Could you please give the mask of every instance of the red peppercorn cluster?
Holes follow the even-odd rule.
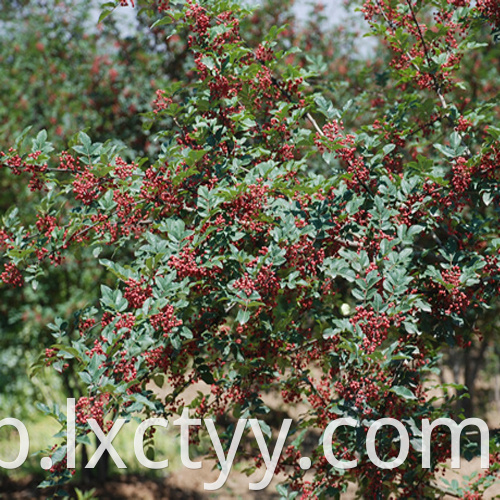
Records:
[[[110,394],[101,394],[97,396],[85,397],[80,397],[76,403],[75,408],[75,416],[77,424],[86,424],[89,418],[95,419],[99,426],[104,430],[104,418],[106,411],[106,406],[109,402],[110,398]]]
[[[22,287],[24,283],[24,279],[20,271],[14,263],[10,262],[4,264],[4,271],[0,274],[0,278],[4,283],[9,284],[15,287]]]
[[[477,0],[476,6],[480,13],[488,19],[491,24],[497,27],[500,26],[500,4],[495,0]]]
[[[175,328],[182,325],[182,321],[175,317],[173,305],[166,305],[161,312],[153,315],[150,319],[152,325],[155,330],[162,332],[165,337],[168,337],[169,333]]]
[[[157,114],[162,111],[168,109],[168,107],[173,103],[172,99],[166,96],[166,92],[163,90],[160,89],[156,90],[156,98],[153,102],[154,113]]]
[[[46,182],[43,176],[49,166],[46,163],[38,164],[38,159],[41,154],[41,151],[32,152],[27,155],[27,160],[25,161],[19,156],[13,148],[9,148],[9,155],[0,150],[0,160],[4,157],[8,157],[5,160],[0,162],[0,167],[9,168],[14,175],[21,175],[21,173],[28,173],[32,175],[28,184],[30,191],[43,191],[46,187]]]
[[[146,281],[146,277],[142,277],[139,281],[132,279],[130,279],[125,282],[127,286],[124,293],[124,297],[127,299],[130,308],[135,309],[141,308],[144,303],[146,299],[152,296],[152,288],[150,284],[145,285]]]

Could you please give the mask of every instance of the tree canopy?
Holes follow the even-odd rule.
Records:
[[[54,122],[48,132],[25,132],[16,140],[12,139],[0,156],[3,186],[17,185],[0,229],[5,297],[15,305],[23,300],[52,302],[57,318],[49,324],[53,343],[40,356],[34,370],[50,365],[77,398],[77,443],[88,443],[90,417],[108,432],[117,418],[177,415],[185,408],[184,389],[201,381],[210,387],[188,404],[194,418],[214,417],[224,428],[223,447],[228,450],[238,417],[260,419],[269,437],[280,428],[265,423],[278,408],[268,402],[267,393],[283,406],[304,403],[308,408],[295,423],[277,469],[288,477],[279,492],[286,498],[339,498],[350,480],[358,483],[358,493],[373,498],[438,498],[442,493],[432,480],[450,454],[450,437],[439,429],[434,432],[430,469],[422,468],[421,420],[460,415],[453,413],[452,398],[434,396],[439,357],[448,346],[467,349],[481,338],[494,339],[499,302],[500,129],[497,125],[498,46],[494,40],[500,17],[496,2],[459,0],[367,0],[359,6],[369,32],[378,41],[369,54],[353,56],[357,32],[338,33],[330,40],[318,8],[309,26],[282,25],[287,10],[274,8],[275,18],[231,0],[135,1],[142,20],[150,19],[152,34],[138,30],[155,57],[135,40],[116,40],[116,50],[94,55],[90,72],[81,75],[70,44],[81,47],[82,64],[88,64],[89,47],[80,40],[71,41],[60,55],[60,43],[40,40],[26,48],[46,54],[45,75],[65,87],[56,63],[70,57],[74,71],[66,94],[55,94],[39,73],[20,95],[20,110],[26,93],[46,92]],[[401,420],[410,434],[411,452],[400,467],[382,470],[370,460],[363,445],[370,424],[384,416]],[[57,152],[50,140],[67,117],[74,118],[65,102],[84,91],[93,99],[72,138],[61,137]],[[360,427],[338,429],[332,447],[336,458],[359,461],[353,470],[332,467],[318,438],[332,420],[354,418]],[[54,465],[46,485],[63,484],[72,474],[66,469],[64,444],[52,452]],[[399,455],[399,444],[387,427],[377,433],[379,458],[386,461]],[[310,473],[298,467],[303,448],[313,435]],[[464,495],[479,495],[492,474],[474,479]],[[264,465],[253,442],[241,457],[255,456],[256,467]],[[57,292],[65,273],[71,281],[67,298]],[[107,2],[102,22],[120,2]],[[64,424],[65,416],[57,409],[45,408]],[[100,98],[114,103],[101,112]],[[496,455],[492,455],[491,473],[497,470]],[[155,386],[168,390],[162,397]]]

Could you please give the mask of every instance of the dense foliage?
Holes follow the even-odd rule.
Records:
[[[430,396],[430,385],[440,353],[448,344],[466,349],[478,336],[492,336],[499,295],[500,134],[496,97],[498,49],[493,40],[500,16],[495,2],[366,0],[361,8],[368,27],[380,41],[371,60],[352,60],[328,73],[328,43],[318,35],[319,52],[305,58],[281,26],[257,33],[241,29],[255,14],[233,1],[135,2],[155,19],[153,30],[182,47],[182,65],[159,88],[147,121],[155,128],[160,145],[153,159],[122,153],[114,141],[93,142],[92,124],[57,155],[43,130],[31,141],[24,137],[1,155],[2,168],[25,179],[38,204],[35,215],[9,210],[0,233],[4,268],[0,278],[18,293],[31,287],[69,260],[85,266],[100,286],[99,299],[86,301],[76,318],[57,319],[50,325],[57,342],[42,355],[38,366],[51,365],[59,374],[75,373],[85,392],[77,403],[78,441],[86,442],[90,416],[108,430],[116,418],[150,415],[167,417],[183,411],[182,391],[201,380],[211,388],[189,404],[192,416],[214,417],[226,423],[224,447],[229,448],[236,418],[265,418],[275,410],[264,402],[266,392],[287,404],[306,403],[309,410],[293,426],[294,435],[278,467],[289,477],[281,492],[290,498],[336,498],[354,480],[369,498],[438,498],[433,479],[450,452],[447,434],[434,431],[431,469],[422,469],[418,435],[422,419],[449,415],[451,401]],[[363,444],[369,424],[385,416],[405,422],[413,444],[407,461],[396,469],[380,470],[368,459]],[[336,458],[358,459],[358,467],[349,470],[333,469],[319,444],[311,452],[313,477],[298,467],[302,444],[340,416],[360,421],[360,428],[338,430],[333,445]],[[398,455],[399,445],[387,428],[379,431],[377,452],[383,461]],[[53,454],[52,482],[65,481],[64,445]],[[472,484],[466,498],[473,498],[491,478],[486,474]],[[163,399],[153,389],[153,382],[170,390]],[[255,449],[256,466],[263,465]]]

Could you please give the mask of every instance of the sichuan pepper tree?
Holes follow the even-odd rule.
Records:
[[[133,31],[124,32],[121,9],[96,27],[91,2],[48,1],[12,2],[0,6],[1,39],[0,48],[0,112],[0,150],[8,150],[21,130],[31,126],[29,134],[33,136],[45,128],[55,150],[63,150],[81,126],[90,127],[93,141],[102,142],[110,139],[122,148],[120,155],[127,159],[154,153],[159,144],[153,139],[157,124],[142,113],[149,108],[157,88],[162,88],[164,80],[178,80],[190,70],[187,45],[182,36],[167,37],[169,27],[160,25],[150,30],[151,17],[143,11],[136,18]],[[50,347],[51,338],[47,326],[59,315],[69,318],[82,307],[97,300],[94,282],[106,280],[106,269],[96,267],[90,248],[76,257],[67,259],[58,267],[45,266],[38,276],[36,287],[27,287],[20,293],[14,289],[4,288],[0,308],[0,328],[2,332],[0,343],[0,403],[6,414],[18,417],[34,414],[33,401],[44,399],[44,386],[55,383],[28,377],[29,366],[39,354],[41,346]],[[353,54],[351,33],[333,31],[324,25],[321,11],[313,12],[304,26],[298,25],[291,9],[291,2],[266,2],[243,21],[247,42],[253,44],[275,24],[287,23],[287,31],[280,34],[277,44],[302,46],[305,52],[292,54],[287,62],[304,65],[306,58],[321,60],[322,54],[332,55],[334,47],[342,47],[328,63],[316,63],[323,75],[330,72],[335,65],[353,68],[344,60]],[[0,215],[15,205],[24,224],[35,222],[38,197],[29,187],[24,176],[16,176],[6,168],[0,171],[1,202]],[[79,396],[79,382],[70,368],[59,380],[66,396]],[[343,82],[341,91],[334,94],[346,102],[349,90]],[[74,331],[75,321],[71,321],[70,336],[79,334]]]
[[[419,442],[420,421],[449,415],[449,407],[430,396],[428,383],[444,346],[466,347],[481,331],[489,310],[499,308],[499,129],[494,126],[499,110],[483,88],[470,100],[467,67],[476,54],[497,54],[490,33],[500,21],[493,3],[460,1],[366,1],[361,8],[370,29],[382,42],[383,61],[389,63],[353,104],[337,109],[321,88],[308,86],[308,81],[325,82],[305,64],[287,65],[295,49],[278,50],[279,26],[254,45],[247,43],[239,24],[252,13],[231,1],[138,4],[157,18],[153,29],[164,26],[169,36],[182,36],[190,51],[192,74],[159,90],[151,115],[160,129],[161,149],[156,159],[123,160],[110,143],[96,143],[85,133],[56,159],[43,131],[30,145],[24,140],[2,155],[2,167],[26,177],[41,199],[36,224],[26,226],[12,213],[5,217],[0,239],[4,253],[3,283],[15,287],[29,286],[45,262],[58,267],[66,257],[92,248],[95,262],[115,278],[101,283],[100,300],[79,314],[79,340],[68,341],[63,319],[51,325],[56,342],[39,361],[61,373],[73,366],[89,392],[76,403],[78,442],[85,442],[91,416],[108,432],[117,417],[171,416],[184,410],[183,390],[201,380],[212,387],[189,404],[192,416],[230,419],[222,442],[229,448],[236,418],[263,418],[274,410],[264,402],[264,393],[279,395],[285,404],[306,403],[309,408],[293,426],[293,440],[283,452],[278,468],[288,478],[280,491],[291,498],[338,498],[351,480],[358,484],[358,495],[434,498],[442,493],[432,480],[451,451],[446,433],[434,431],[431,469],[422,469]],[[386,416],[405,423],[413,444],[406,461],[396,469],[382,470],[369,461],[364,445],[369,424]],[[341,417],[353,417],[361,427],[337,431],[332,453],[339,459],[358,459],[357,468],[337,470],[328,463],[320,443],[309,453],[313,466],[308,476],[298,465],[307,436]],[[383,461],[399,455],[399,444],[387,427],[378,432],[377,454]],[[65,469],[65,446],[55,450],[50,484],[61,484],[71,473]],[[489,483],[481,478],[465,494],[471,498]],[[169,390],[164,398],[152,389],[153,381]],[[255,449],[256,466],[263,465]]]

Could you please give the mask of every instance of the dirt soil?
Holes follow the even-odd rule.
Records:
[[[167,480],[146,478],[137,476],[122,476],[110,480],[100,486],[93,485],[96,489],[94,498],[101,500],[204,500],[208,498],[202,494],[186,489],[181,489],[171,485]],[[14,482],[4,478],[0,482],[0,499],[5,500],[45,500],[51,497],[45,493],[43,493],[36,488],[40,481],[33,478]],[[88,486],[79,485],[80,490],[85,491],[92,488]],[[77,498],[76,494],[72,498]]]
[[[275,489],[275,485],[279,480],[278,476],[265,490],[252,492],[248,488],[248,481],[256,481],[260,480],[260,475],[248,477],[233,470],[225,485],[221,490],[214,492],[203,491],[203,482],[213,482],[217,477],[219,473],[205,466],[200,470],[177,470],[165,478],[154,479],[136,475],[126,475],[115,477],[100,485],[79,486],[83,492],[95,487],[95,498],[102,500],[240,500],[277,500],[279,496]],[[0,477],[0,500],[47,500],[51,497],[37,489],[40,480],[34,478],[15,481],[10,480],[6,477]],[[456,479],[461,483],[461,476],[469,474],[475,470],[480,472],[479,459],[475,459],[470,462],[463,460],[459,471],[447,470],[445,478],[449,480]],[[500,485],[495,484],[483,495],[483,500],[488,500],[500,497]],[[342,497],[342,500],[353,500],[355,496],[355,489],[352,485]],[[456,497],[445,495],[442,500],[452,500]]]

